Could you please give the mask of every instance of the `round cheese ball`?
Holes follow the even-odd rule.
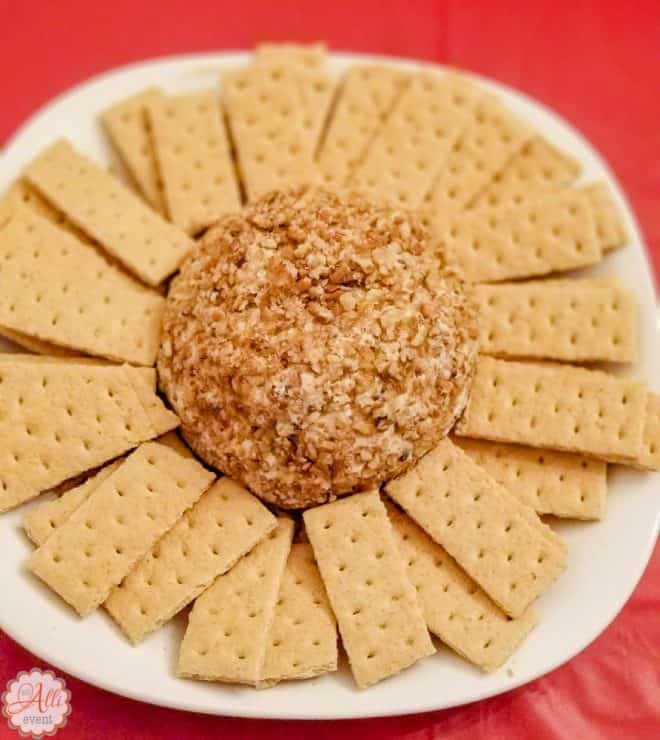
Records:
[[[352,193],[341,195],[324,189],[300,189],[272,192],[248,205],[241,213],[224,217],[208,231],[171,285],[165,311],[158,367],[161,386],[181,420],[184,437],[201,459],[241,483],[264,500],[284,508],[307,508],[346,494],[373,488],[405,471],[449,432],[467,401],[477,350],[477,312],[456,275],[446,267],[442,248],[412,213]]]

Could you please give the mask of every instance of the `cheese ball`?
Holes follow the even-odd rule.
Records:
[[[456,275],[445,266],[442,249],[414,214],[354,193],[340,194],[315,187],[271,192],[235,214],[225,216],[207,232],[172,283],[166,305],[158,367],[160,385],[181,420],[185,439],[202,460],[243,484],[263,500],[283,508],[307,508],[353,492],[371,489],[405,471],[449,432],[467,401],[477,350],[477,311]]]

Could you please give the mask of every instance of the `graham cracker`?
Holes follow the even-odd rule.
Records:
[[[333,610],[356,684],[363,688],[399,672],[418,660],[435,652],[427,630],[421,607],[414,588],[407,577],[404,564],[398,552],[385,508],[377,491],[358,494],[305,511],[303,516],[307,533]]]
[[[527,522],[554,550],[565,553],[567,549],[565,541],[547,524],[542,521],[532,507],[523,502],[506,488],[500,485],[495,491],[500,499],[506,499],[505,504],[507,513],[517,512],[518,516]],[[454,470],[452,474],[456,479],[464,481],[472,479],[472,483],[478,482],[485,471],[482,470],[475,474],[474,465],[465,460],[463,456],[459,462],[454,464]],[[442,454],[447,455],[451,453],[456,445],[448,439],[443,444],[450,445],[449,450],[436,452],[436,457]],[[493,488],[492,483],[497,481],[491,480],[487,487]]]
[[[29,181],[73,222],[82,229],[128,269],[149,285],[156,286],[173,273],[195,244],[184,232],[166,221],[117,180],[89,159],[75,151],[66,140],[59,140],[45,151],[27,168],[26,175]]]
[[[222,214],[240,209],[240,195],[219,98],[214,90],[183,95],[162,97],[148,102],[147,109],[169,214],[174,223],[189,234],[197,234],[216,221]]]
[[[212,583],[216,577],[226,572],[276,526],[277,520],[259,500],[229,478],[222,478],[213,485],[179,520],[111,593],[105,604],[107,610],[133,644],[137,643],[166,622],[190,603]]]
[[[443,230],[435,233],[446,242],[447,258],[469,282],[494,282],[543,275],[553,272],[570,270],[598,263],[602,258],[602,250],[595,231],[594,217],[589,199],[578,191],[567,191],[507,210],[489,212],[451,213]]]
[[[514,207],[549,194],[568,185],[577,177],[581,170],[581,165],[577,160],[556,148],[538,134],[527,142],[517,154],[497,173],[493,177],[492,181],[470,202],[470,207],[476,209],[493,207],[498,208]]]
[[[495,96],[485,95],[478,104],[473,120],[454,144],[443,169],[424,198],[424,208],[428,210],[431,221],[442,222],[448,212],[462,210],[486,186],[494,174],[501,170],[532,136],[531,129],[508,112]]]
[[[123,454],[143,441],[155,437],[155,431],[134,389],[134,380],[123,367],[50,362],[3,361],[0,365],[0,493],[0,512],[12,508],[76,475],[97,467]]]
[[[408,576],[417,590],[429,630],[457,653],[483,670],[489,672],[499,667],[510,657],[537,622],[536,613],[529,607],[518,619],[512,619],[499,609],[487,595],[458,565],[448,552],[435,542],[404,513],[392,506],[388,510],[396,541],[407,568]]]
[[[154,364],[158,349],[164,298],[139,284],[104,260],[96,251],[28,208],[21,208],[0,233],[0,273],[6,286],[0,297],[0,325],[41,341],[109,359],[147,365]]]
[[[68,519],[100,484],[116,471],[124,459],[120,459],[105,466],[81,484],[66,491],[57,498],[42,504],[32,509],[23,517],[22,524],[26,534],[35,545],[40,546],[50,537],[52,533]]]
[[[255,54],[255,63],[272,68],[284,68],[294,73],[298,78],[303,116],[302,123],[306,135],[307,143],[313,153],[315,152],[332,104],[337,86],[336,77],[328,75],[324,70],[327,59],[327,50],[324,44],[301,45],[297,44],[265,44],[257,47]]]
[[[586,196],[589,201],[595,224],[596,236],[602,250],[606,252],[622,246],[628,241],[628,236],[621,213],[612,195],[605,184],[597,182],[569,191]],[[501,200],[497,197],[492,198],[493,208],[497,210],[503,210],[540,200],[557,190],[552,188],[548,189],[532,187],[519,192],[515,191],[515,197]],[[477,204],[476,209],[483,208]]]
[[[156,370],[152,367],[137,367],[125,365],[121,367],[127,375],[151,427],[150,436],[154,437],[162,435],[178,427],[180,422],[176,414],[166,408],[163,402],[156,392]],[[43,367],[47,365],[72,366],[94,366],[112,368],[113,365],[94,358],[71,356],[57,356],[31,355],[15,353],[0,353],[0,365],[5,362],[14,363],[37,363]]]
[[[637,381],[583,368],[549,364],[512,362],[481,355],[477,364],[470,398],[462,417],[454,429],[458,435],[575,452],[604,459],[635,460],[641,449],[647,394],[646,388]]]
[[[648,470],[660,470],[660,396],[656,393],[648,392],[644,418],[643,441],[642,447],[633,465],[637,467]]]
[[[265,661],[260,686],[267,687],[284,680],[304,679],[337,670],[338,649],[336,624],[314,556],[311,544],[299,543],[292,546],[283,576],[272,625],[269,635]]]
[[[106,600],[113,587],[117,586],[162,535],[170,529],[186,510],[196,502],[216,477],[192,458],[185,458],[166,445],[149,442],[140,446],[113,472],[29,558],[28,569],[40,578],[82,616],[92,612]]]
[[[387,483],[386,491],[434,540],[444,548],[501,609],[514,618],[521,617],[531,603],[553,583],[566,565],[566,549],[546,534],[541,525],[534,526],[527,514],[536,516],[532,510],[522,504],[504,489],[458,447],[446,439],[419,461],[415,467],[400,477]]]
[[[108,135],[116,151],[146,200],[158,212],[165,215],[166,209],[162,185],[151,138],[150,125],[147,115],[147,106],[162,96],[161,89],[151,87],[117,103],[102,113],[101,120]]]
[[[567,453],[509,444],[457,437],[454,441],[481,467],[499,483],[522,502],[540,514],[548,514],[563,518],[587,520],[599,520],[605,517],[607,497],[607,466],[605,462]]]
[[[189,623],[180,648],[178,668],[178,676],[196,679],[257,685],[261,680],[269,634],[274,617],[275,607],[293,535],[294,525],[291,519],[279,518],[277,527],[227,573],[220,576],[195,602],[189,617]]]
[[[402,93],[410,75],[395,67],[376,65],[356,65],[349,70],[341,85],[333,112],[320,148],[317,161],[323,180],[327,185],[342,186],[347,183],[352,173],[362,160],[372,140],[381,127],[388,114]]]
[[[476,285],[472,291],[480,310],[480,351],[486,354],[508,357],[552,359],[572,362],[603,361],[623,363],[634,362],[637,356],[637,309],[632,294],[616,282],[601,283],[590,280],[569,279],[493,285]]]
[[[628,235],[619,210],[607,186],[603,183],[596,182],[580,188],[581,192],[585,193],[590,200],[595,218],[597,236],[604,251],[608,251],[623,246],[628,240]]]
[[[111,255],[107,251],[85,232],[68,219],[66,215],[41,195],[39,191],[28,182],[27,178],[22,178],[15,182],[0,202],[0,227],[20,210],[26,208],[36,211],[39,215],[51,222],[56,226],[72,235],[85,244],[92,246],[101,256],[123,273],[130,276],[130,272],[126,270],[123,264]],[[109,167],[108,172],[114,173],[113,169]]]
[[[248,201],[272,189],[318,182],[319,174],[313,159],[313,146],[309,129],[305,125],[300,86],[300,70],[284,65],[267,65],[261,64],[225,73],[223,77],[224,98],[230,132],[236,150],[238,166]]]
[[[420,72],[413,76],[379,131],[372,141],[363,159],[355,169],[350,180],[351,185],[374,196],[391,200],[407,208],[419,207],[435,179],[445,166],[453,147],[466,127],[471,121],[483,93],[480,88],[457,74],[442,75],[431,72]]]
[[[300,91],[304,116],[302,120],[302,124],[306,134],[307,145],[314,156],[319,146],[333,103],[338,84],[337,78],[328,74],[322,70],[308,70],[298,72]],[[315,172],[315,180],[319,179],[318,167]]]

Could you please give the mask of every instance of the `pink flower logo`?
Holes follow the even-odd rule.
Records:
[[[60,728],[64,727],[71,712],[71,692],[67,689],[64,679],[55,676],[53,672],[34,668],[29,671],[22,671],[14,679],[9,681],[1,697],[2,713],[7,719],[8,726],[25,738],[41,738],[54,735]]]

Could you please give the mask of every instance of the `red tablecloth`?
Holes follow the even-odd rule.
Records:
[[[0,144],[41,104],[71,85],[101,71],[139,59],[181,52],[248,48],[261,40],[326,40],[333,48],[399,55],[446,62],[504,81],[547,103],[579,128],[604,154],[627,191],[640,220],[657,271],[660,266],[660,6],[657,0],[632,2],[536,0],[459,1],[373,0],[346,2],[277,0],[203,3],[192,0],[162,0],[158,3],[117,0],[107,4],[76,0],[22,2],[0,1]],[[251,738],[341,737],[388,738],[635,738],[660,738],[660,550],[655,556],[632,600],[605,634],[573,661],[548,676],[511,693],[464,708],[407,718],[322,724],[246,721],[188,715],[127,701],[68,678],[74,711],[61,737],[80,738]],[[0,633],[0,685],[23,669],[42,664]],[[17,736],[0,721],[0,738]]]

